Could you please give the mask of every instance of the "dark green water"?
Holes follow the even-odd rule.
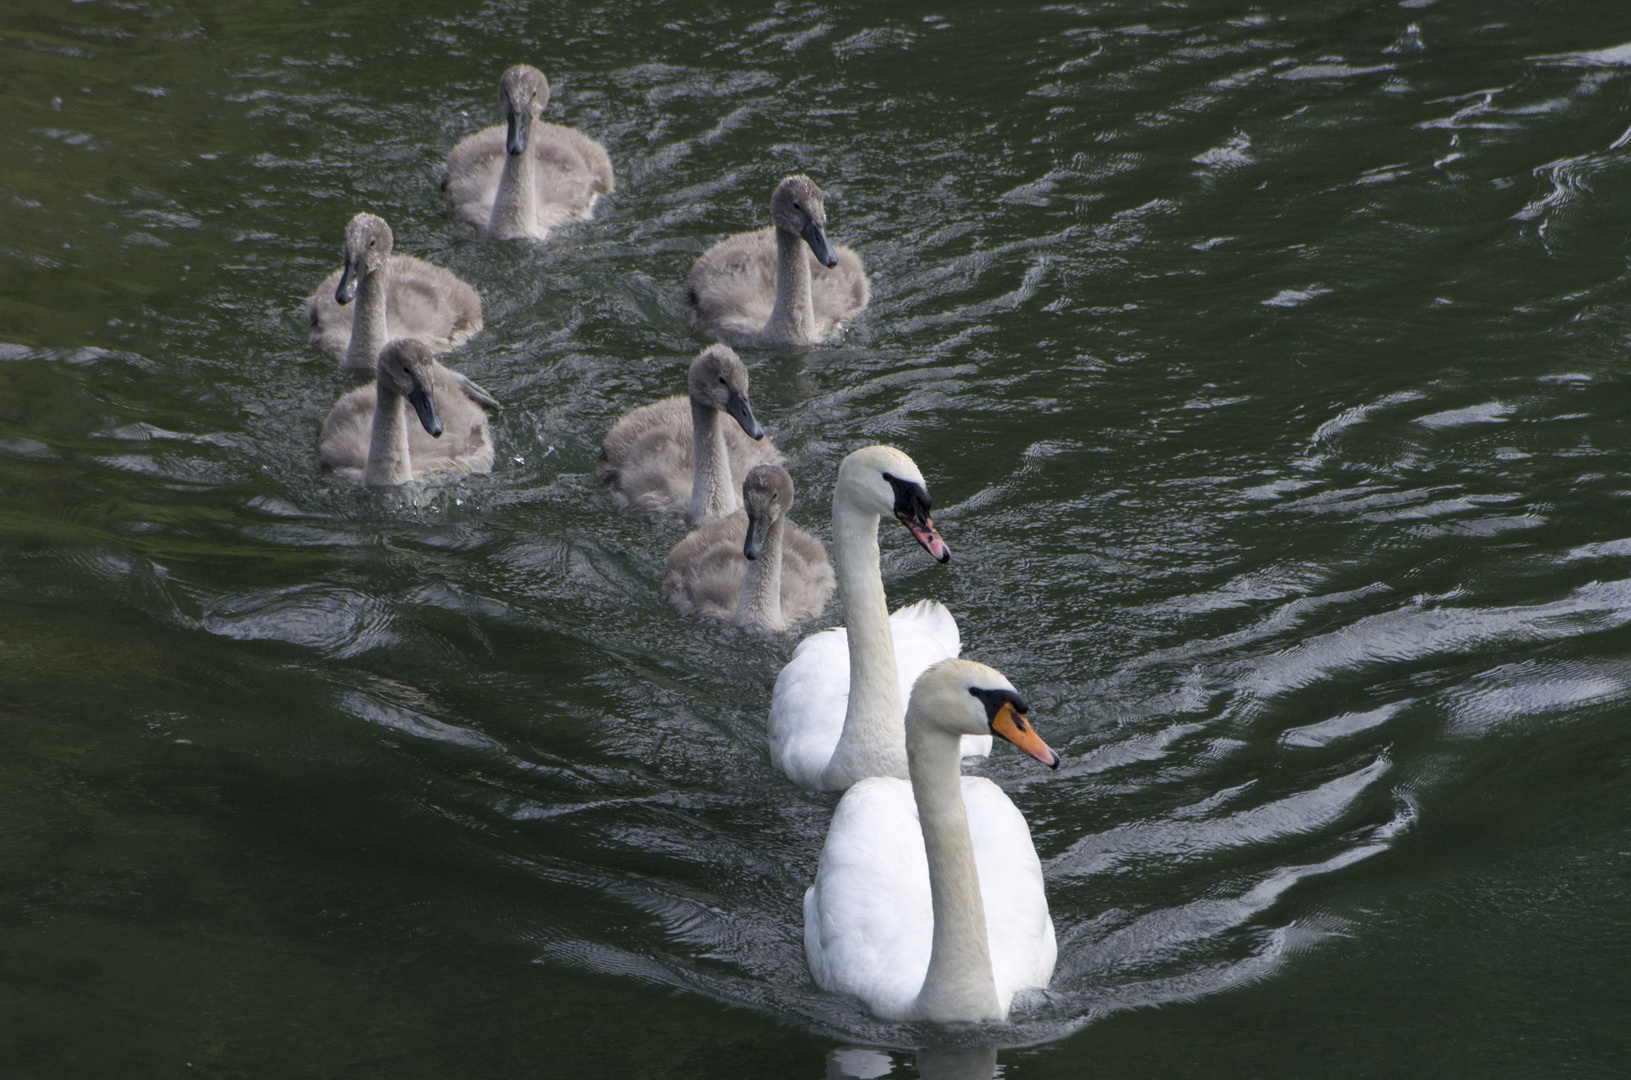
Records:
[[[916,1045],[995,1046],[1004,1077],[1617,1076],[1631,1056],[1631,397],[1625,361],[1631,322],[1631,13],[1622,2],[806,6],[52,2],[5,0],[0,27],[0,1074],[8,1077],[917,1077]],[[677,390],[689,356],[682,285],[693,258],[722,234],[760,225],[773,182],[801,169],[826,186],[831,235],[869,261],[875,301],[841,347],[753,354],[755,406],[801,481],[803,523],[823,535],[836,462],[868,441],[899,444],[925,469],[954,562],[936,567],[897,529],[883,534],[892,599],[941,598],[958,614],[967,653],[1004,669],[1067,764],[1053,775],[1000,751],[985,767],[1028,815],[1043,859],[1061,952],[1049,999],[1002,1027],[952,1034],[878,1023],[808,980],[799,913],[835,798],[797,791],[769,765],[762,728],[772,679],[800,635],[766,643],[678,620],[656,594],[673,529],[613,513],[588,474],[600,436],[623,410]],[[350,379],[305,344],[303,299],[337,260],[342,226],[363,208],[394,224],[398,250],[446,264],[483,293],[488,326],[455,361],[504,401],[494,475],[433,489],[421,506],[330,487],[316,473],[316,429]],[[450,145],[496,118],[496,75],[517,59],[538,63],[557,87],[548,117],[601,138],[620,173],[618,193],[543,245],[482,243],[447,221],[435,180]]]

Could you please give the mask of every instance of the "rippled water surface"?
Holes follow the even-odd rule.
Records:
[[[5,1076],[901,1077],[1621,1075],[1631,1051],[1631,392],[1625,368],[1631,287],[1631,15],[1620,2],[956,5],[77,3],[7,0],[0,12],[0,1053]],[[837,461],[866,442],[898,444],[923,466],[954,561],[943,568],[886,525],[883,568],[893,602],[940,598],[958,615],[967,653],[1005,670],[1066,762],[1056,774],[1003,750],[983,765],[1031,821],[1061,946],[1051,989],[1005,1024],[950,1033],[883,1023],[813,986],[803,961],[800,908],[836,797],[795,790],[769,763],[762,726],[772,680],[804,629],[767,642],[679,619],[656,594],[675,527],[613,513],[590,474],[599,439],[623,410],[678,390],[691,355],[682,285],[693,258],[723,234],[763,225],[771,186],[805,170],[827,189],[830,235],[867,259],[875,298],[838,347],[751,352],[755,406],[800,482],[799,522],[824,536]],[[393,223],[398,250],[448,265],[483,294],[487,327],[452,359],[503,401],[494,473],[402,496],[337,489],[317,473],[316,430],[351,379],[306,344],[303,298],[337,262],[343,223],[364,208]],[[620,179],[593,219],[536,244],[483,242],[447,220],[436,181],[451,144],[496,119],[496,76],[517,59],[539,64],[556,87],[548,114],[605,142]]]

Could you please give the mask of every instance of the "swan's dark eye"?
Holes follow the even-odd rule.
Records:
[[[797,200],[795,200],[794,203],[795,208],[802,209],[801,203]]]
[[[720,384],[728,384],[728,379],[724,374],[719,377]]]

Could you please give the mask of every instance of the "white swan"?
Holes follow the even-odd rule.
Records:
[[[501,76],[499,98],[507,123],[489,127],[460,141],[449,154],[442,184],[453,216],[494,238],[545,237],[551,228],[565,220],[589,218],[595,198],[614,189],[614,176],[607,153],[599,143],[575,130],[538,120],[549,99],[548,79],[534,67],[518,63]]]
[[[777,678],[767,724],[772,762],[800,786],[838,790],[873,775],[905,777],[904,703],[917,676],[931,664],[959,654],[960,636],[954,619],[941,603],[926,600],[889,614],[879,564],[878,529],[882,514],[893,513],[934,558],[945,563],[951,555],[929,518],[930,499],[920,471],[908,456],[892,447],[874,446],[854,451],[841,463],[833,496],[833,560],[847,626],[821,631],[803,640]],[[989,753],[989,737],[965,740],[965,754]]]
[[[359,387],[338,400],[325,421],[320,439],[320,459],[324,468],[345,481],[371,486],[398,485],[439,473],[489,473],[495,455],[486,411],[499,408],[494,399],[466,377],[435,362],[427,346],[415,339],[399,339],[389,342],[378,354],[375,385]],[[411,406],[419,423],[410,423],[407,414]]]
[[[690,523],[699,525],[731,513],[739,507],[737,480],[758,464],[779,464],[781,455],[754,418],[748,396],[749,375],[737,354],[727,346],[714,345],[695,357],[688,371],[688,392],[633,410],[618,421],[605,438],[595,468],[596,476],[610,491],[619,509],[685,516]],[[728,413],[736,423],[722,423],[720,413]]]
[[[742,347],[779,343],[812,344],[828,341],[840,331],[842,322],[864,309],[869,300],[869,286],[860,257],[848,247],[830,245],[825,234],[826,217],[822,192],[807,176],[795,175],[782,180],[771,197],[772,226],[757,231],[734,235],[714,245],[697,260],[689,278],[687,296],[692,308],[690,326],[697,336]]]
[[[341,358],[342,369],[373,372],[380,349],[392,338],[409,337],[420,339],[436,353],[452,349],[480,330],[483,324],[481,301],[475,290],[448,270],[410,256],[393,254],[393,233],[386,221],[370,213],[358,213],[347,226],[342,252],[343,267],[325,277],[307,303],[311,343]]]
[[[742,485],[743,509],[700,527],[679,543],[669,555],[662,594],[684,614],[729,621],[738,627],[763,632],[777,632],[796,622],[819,615],[836,587],[834,575],[821,541],[785,521],[795,497],[791,476],[779,465],[760,464],[749,471]]]
[[[1040,864],[1024,817],[997,785],[985,778],[959,776],[959,737],[980,731],[997,735],[1052,768],[1059,760],[1027,723],[1025,703],[999,671],[972,661],[954,658],[932,666],[915,684],[905,722],[910,781],[873,777],[851,787],[839,803],[821,855],[816,879],[804,899],[806,954],[813,977],[824,990],[858,996],[875,1015],[890,1020],[925,1020],[941,1023],[1005,1020],[1016,991],[1048,985],[1056,959],[1056,940],[1046,901]]]

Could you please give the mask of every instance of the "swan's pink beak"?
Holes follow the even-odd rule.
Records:
[[[949,547],[937,532],[930,518],[925,515],[919,520],[905,515],[898,515],[902,523],[926,551],[939,562],[944,563],[951,558]]]

